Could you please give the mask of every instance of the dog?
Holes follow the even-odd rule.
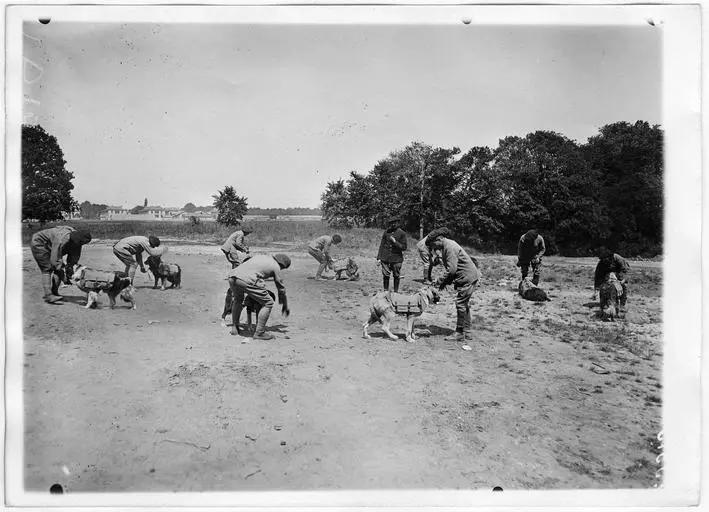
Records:
[[[601,307],[600,316],[602,320],[609,321],[613,321],[619,317],[620,309],[620,299],[624,292],[621,281],[617,277],[615,273],[610,272],[599,288],[600,309]]]
[[[155,280],[153,289],[156,289],[158,285],[158,280],[161,280],[161,290],[165,290],[165,282],[167,281],[171,283],[170,288],[181,288],[181,267],[174,263],[170,263],[162,262],[160,256],[149,256],[145,261],[153,275]]]
[[[434,288],[425,285],[416,293],[412,295],[407,295],[385,291],[375,293],[370,302],[370,316],[363,326],[363,337],[369,340],[368,327],[376,322],[381,322],[383,331],[391,340],[398,340],[397,336],[392,333],[390,329],[391,323],[397,315],[406,316],[407,320],[406,341],[412,343],[416,340],[414,333],[414,321],[432,304],[440,302],[440,296]]]
[[[79,289],[87,294],[87,301],[85,309],[98,307],[98,297],[99,293],[104,292],[109,296],[110,309],[114,309],[116,304],[116,297],[120,297],[123,301],[130,303],[131,309],[136,310],[136,304],[134,294],[134,289],[126,272],[120,271],[107,271],[91,269],[81,265],[76,265],[71,280]]]
[[[529,277],[526,277],[521,280],[518,287],[519,295],[524,299],[536,302],[540,302],[551,301],[546,292],[541,288],[534,284]]]
[[[336,275],[336,280],[340,279],[343,272],[347,273],[347,279],[351,281],[359,280],[360,276],[358,270],[358,266],[353,258],[342,258],[335,260],[330,260],[329,267]]]
[[[244,295],[243,305],[247,312],[247,329],[251,331],[252,325],[252,312],[257,320],[259,313],[263,306],[247,295]],[[275,302],[276,298],[275,294],[271,291],[267,290],[268,293]]]

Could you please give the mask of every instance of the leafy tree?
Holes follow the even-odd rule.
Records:
[[[74,187],[71,181],[75,175],[66,169],[62,151],[55,136],[49,135],[40,125],[22,125],[22,144],[21,153],[23,194],[22,209],[22,219],[35,219],[42,223],[63,218],[63,214],[77,210],[79,204],[71,197],[71,191]]]
[[[321,196],[321,209],[323,213],[323,218],[329,223],[334,226],[339,226],[346,227],[352,225],[347,207],[348,198],[347,189],[344,179],[336,181],[327,183],[325,192]]]
[[[230,226],[235,226],[239,224],[248,210],[247,197],[238,196],[235,190],[232,186],[225,186],[224,190],[218,191],[218,194],[212,196],[214,199],[214,205],[217,210],[217,222],[223,225]]]
[[[198,209],[197,208],[193,203],[189,202],[183,207],[183,210],[188,213],[192,213],[196,211]]]

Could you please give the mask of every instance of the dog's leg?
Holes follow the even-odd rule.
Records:
[[[165,277],[161,277],[161,291],[164,291],[166,289],[165,285],[166,279]]]
[[[414,322],[415,318],[412,314],[407,317],[407,328],[406,341],[412,344],[415,340],[414,331]]]
[[[386,335],[392,340],[397,340],[399,339],[396,335],[391,332],[390,327],[392,319],[393,318],[391,318],[387,316],[383,316],[381,320],[382,324],[382,328]]]
[[[158,275],[155,272],[153,273],[154,277],[154,284],[153,289],[157,289],[158,285],[158,281],[159,279]]]
[[[108,294],[109,299],[110,309],[114,309],[115,308],[116,300],[116,296],[111,293]]]
[[[91,295],[90,292],[87,292],[85,309],[89,309],[90,308],[92,303],[91,299]]]

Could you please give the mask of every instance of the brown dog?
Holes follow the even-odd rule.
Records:
[[[397,336],[392,333],[390,329],[391,323],[398,314],[407,318],[406,342],[415,342],[414,327],[415,319],[425,311],[431,303],[438,303],[441,297],[433,287],[425,286],[413,295],[407,295],[385,291],[379,292],[370,300],[370,316],[363,326],[363,337],[369,340],[368,327],[376,322],[381,322],[383,330],[390,339],[398,340]]]

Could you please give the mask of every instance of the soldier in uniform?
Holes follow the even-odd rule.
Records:
[[[55,303],[63,300],[58,291],[61,273],[64,273],[65,282],[69,282],[73,272],[73,268],[79,261],[81,254],[82,246],[91,241],[91,234],[85,230],[77,230],[68,226],[59,226],[39,231],[32,236],[30,248],[33,256],[39,267],[42,274],[42,284],[44,292],[44,300],[49,303]],[[67,256],[65,270],[63,256]]]
[[[285,283],[282,278],[282,270],[289,268],[291,263],[290,258],[284,254],[274,255],[255,255],[237,267],[231,270],[228,275],[229,283],[233,295],[232,308],[232,322],[231,335],[241,335],[240,318],[245,294],[259,304],[261,308],[257,316],[257,323],[253,338],[263,340],[269,340],[275,337],[266,331],[265,328],[274,303],[265,285],[265,280],[273,278],[278,294],[278,299],[282,306],[282,314],[287,317],[290,312],[287,302]]]
[[[609,273],[613,272],[621,284],[623,292],[620,298],[620,306],[623,311],[627,303],[628,288],[626,275],[629,271],[630,267],[628,263],[624,258],[605,247],[601,247],[598,251],[599,260],[594,273],[594,291],[592,300],[596,300],[599,288],[607,277]]]
[[[315,277],[317,279],[322,279],[322,273],[332,261],[329,252],[331,246],[341,243],[342,238],[338,233],[331,236],[325,234],[310,242],[308,249],[309,254],[315,258],[320,264]]]
[[[539,284],[542,257],[545,252],[545,243],[543,237],[539,234],[537,230],[532,229],[522,235],[518,243],[518,259],[516,264],[521,270],[522,280],[528,275],[530,265],[531,265],[533,274],[532,282],[535,286]]]
[[[377,259],[380,263],[383,277],[383,287],[386,292],[389,289],[390,277],[393,276],[393,291],[398,292],[399,288],[401,269],[403,261],[403,253],[407,248],[407,244],[406,233],[399,226],[399,220],[396,218],[390,218],[388,222],[388,227],[383,234],[380,244]]]
[[[158,237],[152,235],[148,237],[142,236],[129,236],[118,241],[113,247],[113,253],[125,266],[125,270],[132,284],[138,266],[140,266],[141,272],[145,273],[146,271],[142,258],[144,252],[151,256],[161,256],[164,252],[164,247],[160,247],[161,242]]]

